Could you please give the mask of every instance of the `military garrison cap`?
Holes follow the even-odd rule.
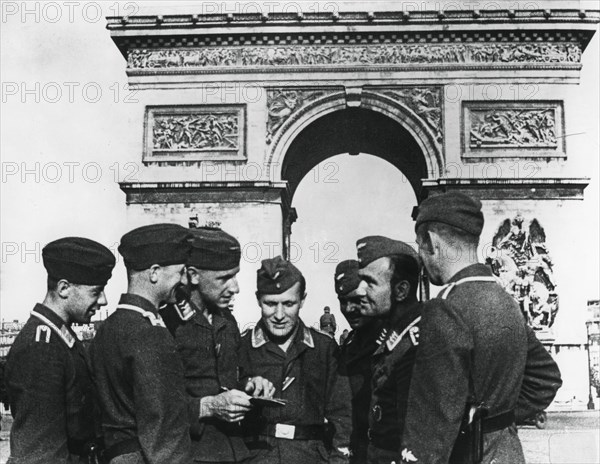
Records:
[[[357,241],[357,251],[359,267],[364,268],[372,262],[382,257],[399,256],[404,256],[413,260],[417,267],[419,266],[419,260],[417,252],[409,245],[401,241],[395,240],[382,236],[367,236]]]
[[[464,194],[455,192],[450,192],[443,194],[432,196],[423,201],[417,210],[415,230],[423,223],[432,222],[438,222],[450,225],[476,236],[480,235],[483,228],[484,218],[481,209],[481,202]]]
[[[43,264],[47,271],[49,276],[56,280],[65,279],[73,284],[88,285],[105,285],[110,278],[116,262],[114,255],[108,248],[92,240],[79,237],[65,237],[46,244],[42,251]]]
[[[285,260],[280,256],[274,258],[263,260],[261,264],[261,268],[257,271],[257,292],[263,294],[280,294],[286,291],[298,282],[303,281],[303,275],[293,264]]]
[[[358,274],[359,264],[357,260],[346,260],[341,262],[336,266],[335,273],[335,290],[338,296],[344,296],[353,291],[359,286],[361,280]]]
[[[219,228],[201,227],[202,228],[190,229],[193,239],[191,252],[188,261],[188,265],[196,267],[199,269],[221,271],[235,268],[240,265],[241,251],[240,244],[237,239],[227,233]]]
[[[118,250],[123,257],[127,268],[135,270],[144,270],[156,264],[163,266],[187,263],[191,247],[191,235],[189,230],[179,225],[167,223],[160,223],[139,227],[129,232],[122,237]]]

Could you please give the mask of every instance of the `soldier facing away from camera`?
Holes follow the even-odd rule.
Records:
[[[445,285],[438,297],[424,304],[420,330],[420,341],[413,373],[401,454],[402,462],[435,463],[525,463],[523,453],[514,418],[530,406],[548,405],[561,383],[557,368],[541,345],[527,327],[516,302],[499,284],[488,267],[477,262],[477,248],[484,221],[480,202],[461,193],[447,193],[428,198],[419,206],[415,226],[420,256],[433,284]],[[536,386],[536,378],[543,380]]]
[[[94,388],[87,353],[83,345],[71,328],[72,323],[89,323],[96,311],[107,304],[104,288],[111,275],[116,260],[109,249],[94,241],[78,237],[67,237],[49,243],[42,251],[43,263],[48,273],[46,294],[43,303],[35,306],[29,319],[15,340],[9,352],[5,371],[7,391],[14,420],[10,434],[11,464],[38,464],[77,462],[88,462],[99,445],[99,429],[94,402]]]

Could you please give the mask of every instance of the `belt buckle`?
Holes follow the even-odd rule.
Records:
[[[275,424],[275,438],[290,439],[290,440],[294,439],[296,426],[287,424],[281,424],[277,423],[279,424]]]

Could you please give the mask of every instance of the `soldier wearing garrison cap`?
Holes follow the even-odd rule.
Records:
[[[240,352],[242,376],[260,375],[275,382],[276,396],[287,402],[283,407],[267,407],[249,412],[246,421],[248,446],[254,451],[252,462],[263,464],[297,464],[324,462],[339,463],[348,462],[349,455],[350,417],[350,394],[347,379],[339,375],[337,345],[331,337],[315,329],[307,327],[298,316],[306,298],[305,279],[297,267],[280,257],[264,260],[257,274],[257,298],[263,316],[255,327],[243,335]],[[332,449],[328,449],[325,442],[329,436],[325,421],[334,429]]]
[[[368,419],[369,427],[368,433],[369,441],[366,463],[389,463],[397,458],[400,447],[399,439],[404,427],[404,420],[413,364],[419,340],[419,330],[418,326],[421,316],[421,304],[416,297],[420,271],[418,256],[415,250],[409,245],[403,242],[380,236],[369,236],[357,241],[357,251],[359,266],[360,288],[366,292],[367,305],[363,309],[363,314],[380,319],[383,324],[383,330],[377,340],[378,346],[372,357],[371,399]]]
[[[515,424],[515,415],[528,404],[544,407],[550,403],[561,383],[556,365],[524,322],[517,303],[499,284],[488,267],[477,262],[477,247],[484,222],[480,201],[459,193],[446,193],[428,198],[418,208],[415,226],[420,255],[433,284],[444,286],[438,297],[424,304],[420,329],[421,333],[409,396],[408,408],[400,455],[402,462],[435,463],[525,463]]]
[[[92,240],[76,237],[67,237],[49,243],[42,250],[43,262],[48,274],[46,295],[43,303],[35,306],[29,319],[15,340],[9,352],[6,367],[6,382],[11,409],[14,419],[10,436],[11,463],[42,464],[64,462],[87,462],[99,445],[98,432],[99,424],[95,415],[92,378],[85,348],[71,328],[72,323],[88,323],[98,309],[108,303],[103,290],[111,275],[116,260],[108,248]]]
[[[271,383],[259,377],[252,378],[243,386],[238,385],[238,354],[240,334],[236,320],[228,309],[229,302],[239,291],[237,276],[240,269],[241,248],[237,239],[218,228],[201,227],[190,230],[193,237],[191,252],[187,262],[189,301],[184,301],[177,305],[168,305],[162,312],[166,324],[174,336],[178,351],[184,365],[186,390],[189,396],[201,400],[201,417],[199,421],[195,418],[190,428],[194,462],[240,462],[249,457],[249,452],[244,442],[239,423],[251,407],[250,396],[272,396],[273,388]]]
[[[101,326],[91,346],[92,364],[102,412],[102,426],[106,449],[105,458],[113,464],[143,463],[150,464],[188,464],[192,462],[189,430],[191,416],[199,417],[200,409],[199,398],[194,401],[185,396],[183,367],[177,353],[174,341],[157,310],[162,304],[175,302],[175,288],[188,282],[184,267],[190,253],[190,235],[187,229],[174,224],[155,224],[134,229],[122,237],[119,250],[124,259],[128,278],[128,292],[122,295],[116,310]]]
[[[367,462],[368,434],[368,420],[371,395],[371,357],[378,346],[377,339],[383,329],[383,321],[378,318],[361,315],[361,310],[366,304],[366,293],[363,287],[359,287],[360,281],[358,260],[346,260],[339,263],[335,268],[334,284],[340,305],[340,310],[348,322],[352,330],[344,341],[340,343],[340,372],[349,378],[352,397],[352,432],[350,440],[351,457],[350,462],[354,464],[363,464]]]

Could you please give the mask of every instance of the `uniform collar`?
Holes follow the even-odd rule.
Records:
[[[136,306],[146,311],[152,312],[153,314],[158,315],[158,309],[150,301],[143,297],[139,295],[135,294],[126,293],[121,295],[119,302],[119,304],[126,304]]]
[[[488,266],[484,264],[479,263],[475,263],[464,268],[457,272],[447,283],[456,282],[466,277],[481,276],[493,276],[492,270]]]
[[[390,329],[399,329],[401,330],[413,321],[417,317],[421,314],[421,303],[417,300],[416,300],[407,304],[400,304],[395,307],[391,315],[390,320]]]
[[[263,345],[264,345],[270,341],[264,328],[264,324],[261,319],[255,326],[252,331],[252,348],[258,348]],[[293,343],[299,342],[304,344],[310,348],[314,348],[314,341],[310,329],[305,326],[301,319],[298,324],[298,329],[293,341]]]
[[[51,309],[41,304],[36,304],[32,312],[32,315],[49,327],[58,335],[69,348],[73,347],[78,339],[76,335],[72,330],[69,325],[67,325],[63,319]]]

